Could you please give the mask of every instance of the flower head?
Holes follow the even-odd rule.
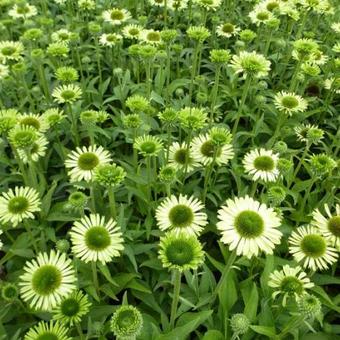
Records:
[[[88,300],[88,297],[80,291],[74,291],[72,294],[62,299],[60,303],[53,311],[53,319],[64,324],[68,324],[72,325],[81,321],[82,317],[88,313],[90,308],[91,304]]]
[[[232,24],[232,23],[227,22],[217,26],[216,30],[216,34],[219,36],[227,38],[229,38],[235,35],[237,35],[240,30],[240,28]]]
[[[106,263],[112,261],[113,257],[117,257],[123,249],[123,238],[120,229],[116,224],[116,222],[112,219],[107,220],[98,214],[91,214],[89,217],[85,216],[80,221],[76,221],[72,227],[70,233],[72,244],[72,250],[75,256],[86,262],[94,261],[98,261],[105,264]]]
[[[0,221],[4,223],[10,222],[14,227],[16,226],[25,219],[34,219],[34,212],[40,211],[40,204],[41,204],[38,192],[34,188],[26,187],[15,187],[15,188],[3,193],[0,198]]]
[[[330,243],[330,244],[336,248],[340,251],[340,205],[336,204],[333,215],[329,207],[326,203],[324,207],[325,214],[322,214],[318,208],[314,209],[312,213],[313,219],[311,223],[312,225],[317,227],[323,235]]]
[[[188,197],[180,195],[178,198],[174,195],[165,199],[156,210],[156,218],[158,226],[161,230],[172,230],[176,232],[184,231],[188,234],[200,234],[206,224],[207,226],[207,215],[202,211],[204,207],[202,203],[197,199],[193,197]]]
[[[304,112],[307,108],[308,105],[306,100],[302,98],[302,97],[291,92],[281,91],[281,92],[275,95],[274,102],[275,107],[280,111],[284,112],[290,116],[295,113],[298,112]]]
[[[141,314],[139,310],[133,306],[129,305],[121,305],[115,312],[112,317],[111,322],[111,329],[116,337],[120,339],[125,340],[135,339],[140,333],[142,329],[143,325],[143,319]]]
[[[302,226],[293,231],[288,241],[289,243],[289,250],[297,262],[300,262],[304,268],[309,268],[313,270],[323,270],[327,269],[329,265],[337,261],[338,255],[335,249],[329,245],[327,239],[323,236],[321,232],[318,228],[311,226]]]
[[[22,54],[24,51],[24,46],[21,42],[11,41],[0,41],[0,60],[3,60],[3,63],[7,63],[7,61],[17,61],[21,59],[22,58]]]
[[[248,329],[249,331],[249,326],[251,325],[250,321],[246,315],[242,313],[237,313],[232,316],[230,320],[230,325],[232,330],[234,334],[241,335],[247,333]]]
[[[226,164],[233,158],[234,154],[233,148],[231,144],[227,143],[221,146],[216,144],[211,138],[208,133],[205,135],[200,135],[192,140],[191,146],[194,157],[198,159],[202,164],[207,165],[211,164],[214,162],[219,165]]]
[[[126,175],[126,171],[121,167],[115,164],[104,164],[97,166],[94,170],[94,178],[93,176],[94,181],[105,187],[115,187],[121,184],[124,179]]]
[[[306,272],[303,272],[301,267],[292,267],[288,265],[284,265],[281,271],[276,270],[272,273],[270,275],[268,283],[269,287],[271,287],[275,290],[272,295],[273,299],[278,295],[283,295],[283,305],[285,305],[288,297],[295,297],[296,300],[301,296],[306,293],[305,290],[313,287],[314,285],[307,276]]]
[[[228,199],[226,203],[218,212],[218,220],[217,227],[222,233],[221,241],[226,244],[229,244],[229,249],[232,250],[236,249],[236,254],[245,256],[249,258],[256,256],[262,251],[268,254],[272,254],[276,245],[280,244],[282,233],[277,229],[281,224],[281,218],[273,209],[247,196],[240,198]]]
[[[134,148],[139,151],[140,154],[145,157],[157,156],[162,150],[163,146],[162,142],[159,137],[156,136],[146,135],[144,136],[137,137],[134,143]]]
[[[131,18],[131,16],[130,12],[124,9],[114,8],[112,8],[112,9],[104,11],[102,14],[104,21],[108,22],[113,25],[120,25]]]
[[[27,4],[28,3],[22,3],[18,5],[16,4],[8,11],[8,15],[15,19],[19,18],[26,19],[34,16],[37,15],[37,9],[35,6]]]
[[[262,148],[256,149],[248,152],[244,157],[243,162],[244,167],[247,173],[252,176],[252,181],[262,180],[266,182],[274,182],[278,178],[279,172],[276,166],[279,156],[270,150],[266,150]]]
[[[72,338],[67,336],[68,331],[66,327],[61,324],[57,322],[55,324],[52,320],[48,323],[42,321],[32,328],[29,329],[24,338],[24,340],[40,340],[44,339],[67,340],[71,340]]]
[[[84,180],[88,182],[92,180],[94,169],[99,165],[107,164],[111,162],[110,153],[101,147],[93,146],[86,147],[84,146],[81,148],[78,146],[74,152],[73,150],[66,160],[65,163],[66,168],[69,168],[68,173],[72,181],[79,181]]]
[[[45,253],[39,253],[36,259],[26,262],[24,269],[24,273],[20,278],[19,287],[20,285],[20,293],[23,300],[29,303],[31,307],[40,310],[50,311],[60,303],[64,297],[68,296],[75,288],[76,276],[71,260],[67,258],[65,254],[61,254],[52,250],[49,254]]]
[[[170,147],[169,152],[169,164],[173,165],[177,170],[185,170],[190,171],[199,166],[199,160],[196,156],[192,151],[192,148],[188,148],[186,144],[185,143],[179,144],[178,142],[174,142]]]
[[[236,73],[242,73],[244,77],[262,78],[267,76],[270,69],[270,62],[261,54],[254,52],[249,52],[243,51],[238,55],[233,55],[231,62],[231,66]]]
[[[197,267],[203,263],[204,254],[201,244],[195,235],[190,235],[184,231],[178,233],[170,232],[168,233],[160,239],[160,244],[159,257],[162,261],[163,267],[167,268],[171,270],[176,270],[183,271],[193,269],[197,269]]]
[[[52,93],[52,97],[54,97],[56,102],[61,103],[59,104],[66,103],[72,103],[76,101],[81,98],[82,94],[82,92],[81,88],[77,85],[73,84],[68,84],[70,85],[62,85],[55,88]]]

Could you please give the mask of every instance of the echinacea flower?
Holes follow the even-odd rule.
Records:
[[[39,340],[43,339],[64,340],[71,340],[72,338],[67,335],[68,331],[68,330],[65,326],[60,323],[51,321],[49,323],[41,321],[35,326],[29,329],[24,338],[24,340]]]
[[[175,142],[170,146],[169,151],[169,164],[173,165],[177,170],[185,170],[190,171],[199,166],[199,159],[193,154],[192,149],[187,147],[184,143],[180,144],[177,142]]]
[[[272,209],[248,196],[238,198],[228,199],[226,203],[218,212],[218,218],[217,229],[222,232],[221,242],[229,245],[230,250],[236,250],[236,255],[243,255],[249,258],[253,256],[257,256],[261,251],[267,254],[272,254],[274,249],[280,242],[282,234],[278,228],[281,224],[281,219],[277,212]]]
[[[104,264],[111,261],[115,257],[119,256],[124,247],[122,234],[119,227],[117,226],[115,221],[111,218],[108,220],[98,214],[91,214],[89,217],[85,216],[80,221],[76,221],[72,227],[70,233],[73,254],[78,258],[87,263],[91,261],[94,262],[98,261]]]
[[[324,207],[325,214],[322,214],[318,208],[314,209],[312,213],[313,219],[311,223],[312,225],[317,227],[321,232],[326,239],[330,241],[330,244],[336,248],[340,251],[340,205],[336,204],[333,215],[331,210],[327,204],[325,204]]]
[[[65,166],[68,170],[68,173],[72,181],[79,181],[84,180],[88,182],[92,180],[94,170],[96,166],[110,163],[111,161],[110,153],[102,147],[93,145],[88,147],[77,147],[75,151],[72,151],[68,157],[65,162]]]
[[[258,78],[262,78],[267,76],[270,70],[270,61],[268,60],[261,54],[256,53],[255,51],[251,52],[242,51],[239,55],[234,55],[230,63],[236,74],[242,73],[244,77]]]
[[[28,302],[31,307],[37,310],[51,311],[54,308],[61,302],[63,298],[71,294],[76,287],[76,280],[75,271],[71,260],[66,257],[66,254],[61,254],[52,250],[49,254],[45,253],[39,253],[36,259],[26,262],[24,269],[24,274],[20,276],[19,286],[22,299],[26,302]]]
[[[0,221],[4,223],[9,222],[15,227],[21,222],[25,219],[34,219],[34,213],[40,211],[40,205],[41,203],[38,192],[33,188],[29,187],[15,187],[14,190],[10,189],[6,192],[2,193],[0,200]]]
[[[64,103],[72,103],[76,101],[81,98],[82,94],[82,92],[81,88],[77,85],[73,84],[68,84],[70,85],[62,85],[55,88],[52,93],[52,97],[54,97],[56,102],[61,104]]]
[[[274,104],[275,106],[278,110],[283,112],[290,116],[295,113],[298,112],[304,112],[307,108],[308,104],[306,100],[299,95],[295,95],[297,94],[290,92],[282,91],[275,95],[274,100]]]
[[[279,171],[276,167],[279,156],[270,150],[266,150],[262,148],[258,149],[252,150],[245,155],[242,162],[245,169],[248,174],[252,176],[252,181],[262,180],[266,182],[271,182],[276,181],[279,175]]]
[[[283,295],[283,305],[285,305],[288,297],[293,297],[297,299],[302,295],[306,293],[306,289],[312,288],[314,285],[307,276],[300,266],[292,267],[288,265],[284,265],[281,271],[275,270],[269,277],[268,286],[274,289],[272,296],[274,298],[278,295]]]
[[[184,231],[188,234],[200,234],[207,222],[207,215],[202,211],[204,207],[202,203],[197,199],[193,197],[186,198],[188,197],[180,195],[178,198],[173,195],[165,199],[156,210],[156,218],[159,228],[164,231],[171,230],[175,232],[179,232]]]
[[[181,272],[186,270],[197,269],[203,262],[204,256],[204,252],[201,244],[195,235],[188,234],[184,231],[178,233],[170,232],[168,233],[160,239],[160,244],[159,257],[162,263],[163,267],[167,268],[170,270],[177,270]]]
[[[113,8],[112,9],[104,11],[102,14],[104,21],[108,22],[113,25],[120,25],[131,18],[131,15],[129,11],[125,9]]]
[[[207,165],[211,164],[214,162],[219,165],[223,165],[228,164],[229,160],[233,158],[234,154],[233,148],[231,144],[227,143],[221,146],[215,144],[214,142],[208,134],[203,134],[194,138],[191,143],[192,150],[194,157],[198,159],[202,164]]]
[[[131,305],[122,305],[115,311],[112,317],[110,324],[111,329],[115,336],[119,339],[135,339],[140,333],[142,329],[143,325],[143,320],[142,315],[139,310],[135,307]]]
[[[338,255],[336,250],[329,243],[318,228],[309,225],[299,227],[294,231],[292,233],[288,240],[289,244],[289,251],[297,262],[301,263],[304,268],[309,268],[315,271],[318,270],[326,270],[329,266],[337,261]]]
[[[72,294],[62,299],[60,303],[53,311],[53,319],[64,324],[69,324],[72,326],[73,324],[81,322],[82,317],[88,313],[90,308],[91,304],[88,299],[87,295],[83,294],[81,291],[74,291]]]

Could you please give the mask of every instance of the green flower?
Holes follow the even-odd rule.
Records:
[[[87,294],[86,296],[80,291],[75,291],[69,296],[63,299],[57,307],[53,311],[53,320],[56,320],[64,324],[66,323],[72,325],[81,322],[82,317],[88,313],[90,308],[91,304],[88,300]]]
[[[220,49],[215,49],[210,51],[210,60],[214,63],[227,63],[230,59],[231,58],[230,54],[228,50]]]
[[[162,151],[163,147],[162,141],[158,137],[148,135],[150,136],[145,136],[137,137],[134,143],[134,148],[139,151],[139,153],[145,157],[157,156],[157,155]]]
[[[204,252],[201,244],[195,235],[184,232],[170,232],[163,236],[160,240],[160,244],[159,257],[162,263],[163,267],[167,268],[171,270],[175,270],[184,271],[192,269],[197,269],[203,262],[204,256]]]
[[[312,155],[309,159],[310,166],[313,173],[317,176],[324,176],[332,172],[333,170],[337,165],[336,161],[326,154],[324,153],[322,154]]]
[[[8,302],[12,302],[17,299],[18,295],[18,289],[16,285],[12,283],[7,282],[2,286],[1,291],[1,296],[4,300]]]
[[[57,322],[58,323],[53,323],[53,321],[48,322],[50,323],[44,322],[40,322],[26,333],[24,340],[71,340],[72,338],[67,336],[67,328]]]
[[[246,333],[249,329],[250,323],[250,321],[246,315],[241,313],[239,313],[233,315],[230,320],[230,325],[233,332],[234,333],[238,335],[242,335]]]
[[[188,37],[191,39],[195,40],[200,43],[203,43],[211,34],[208,29],[203,26],[190,26],[187,30]]]
[[[193,131],[195,130],[202,129],[206,124],[207,118],[207,114],[203,109],[199,108],[194,108],[186,107],[179,111],[179,117],[180,123],[183,127]]]
[[[116,337],[121,340],[130,340],[135,339],[136,336],[139,335],[143,326],[143,319],[141,314],[139,310],[133,306],[129,305],[121,305],[115,312],[112,317],[111,322],[111,329]]]
[[[126,175],[126,171],[121,167],[116,165],[117,164],[103,164],[105,165],[100,165],[95,168],[94,173],[94,181],[105,187],[115,187],[122,183]]]
[[[57,79],[62,82],[67,83],[75,81],[77,81],[79,77],[78,72],[75,68],[71,67],[60,67],[56,70],[55,74]]]

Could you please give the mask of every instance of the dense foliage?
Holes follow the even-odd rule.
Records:
[[[340,249],[339,155],[340,61],[340,6],[338,0],[50,0],[0,0],[0,340],[126,339],[184,340],[255,339],[335,339],[340,336],[340,302],[338,257]]]

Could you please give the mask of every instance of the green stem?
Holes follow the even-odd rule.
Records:
[[[78,333],[79,335],[79,337],[81,340],[84,339],[84,336],[80,325],[78,321],[75,325]]]
[[[242,113],[243,109],[243,107],[247,98],[251,83],[252,78],[251,77],[247,77],[245,83],[243,90],[243,91],[240,104],[237,111],[236,118],[232,131],[233,136],[235,136]]]
[[[191,72],[191,78],[189,90],[189,105],[191,108],[192,100],[193,90],[194,84],[194,80],[196,76],[196,70],[197,66],[198,58],[199,53],[201,44],[199,43],[197,43],[194,50],[193,64]]]
[[[97,271],[97,265],[96,261],[92,261],[91,264],[92,273],[94,286],[97,294],[99,298],[99,287]]]
[[[177,313],[177,308],[180,294],[181,280],[181,273],[179,270],[175,270],[173,274],[174,274],[174,288],[172,302],[171,308],[170,323],[170,328],[173,329],[175,324],[175,321]]]
[[[24,224],[24,226],[31,239],[31,241],[35,252],[37,255],[39,251],[37,245],[36,240],[32,232],[32,230],[30,226],[29,222],[25,221]]]
[[[292,178],[292,182],[294,181],[302,165],[302,164],[306,157],[310,147],[310,145],[311,144],[307,143],[302,155],[299,160],[299,162],[293,174]],[[291,182],[288,186],[289,189],[291,184]]]
[[[108,190],[109,201],[110,207],[111,216],[114,220],[115,219],[117,214],[116,213],[116,205],[114,189],[109,187]]]
[[[215,77],[214,86],[212,90],[211,108],[210,121],[210,126],[213,124],[214,120],[214,116],[216,101],[218,93],[219,82],[221,70],[222,65],[218,65],[216,69]]]
[[[236,252],[235,250],[230,253],[226,266],[225,266],[220,279],[213,293],[213,300],[215,299],[219,292],[225,280],[229,273],[234,262],[236,258]]]

